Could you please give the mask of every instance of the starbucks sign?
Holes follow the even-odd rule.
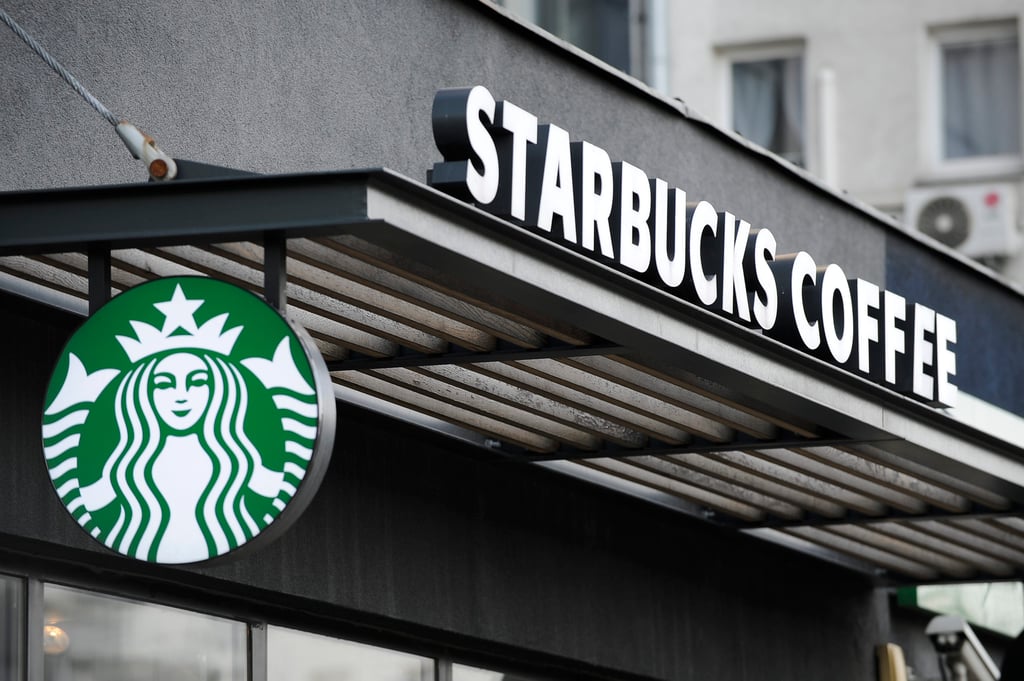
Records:
[[[94,538],[123,555],[151,562],[177,564],[205,561],[275,538],[299,515],[317,489],[328,462],[333,443],[335,412],[328,370],[307,335],[250,292],[220,281],[195,276],[155,280],[123,292],[89,318],[67,343],[51,378],[45,401],[42,431],[45,461],[57,495],[72,517]]]

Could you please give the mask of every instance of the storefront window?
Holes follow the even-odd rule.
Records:
[[[0,679],[21,679],[23,662],[21,655],[23,638],[24,606],[24,589],[22,580],[0,574]]]
[[[44,588],[44,680],[49,681],[156,681],[186,679],[190,681],[243,681],[247,678],[246,657],[246,626],[241,623],[169,607],[146,604],[47,584]]]
[[[339,679],[366,681],[434,681],[434,663],[433,659],[278,627],[269,627],[268,632],[267,649],[268,681],[333,681]]]
[[[1001,582],[946,585],[933,585],[900,588],[897,601],[902,605],[920,608],[939,614],[960,615],[972,624],[1015,638],[1024,628],[1024,585],[1020,582]]]

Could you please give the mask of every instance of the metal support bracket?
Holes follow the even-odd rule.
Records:
[[[286,245],[287,241],[283,232],[277,231],[269,231],[264,233],[263,239],[264,253],[264,280],[265,298],[268,303],[283,314],[287,303],[286,290],[287,277],[286,260],[287,249]]]
[[[108,244],[93,243],[89,246],[87,254],[88,262],[88,292],[89,312],[90,316],[100,309],[110,298],[112,282],[111,269],[111,250]]]

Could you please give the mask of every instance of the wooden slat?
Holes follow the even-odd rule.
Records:
[[[1024,544],[1024,518],[1013,516],[1008,516],[1004,517],[994,518],[991,521],[1001,529],[1018,534],[1020,544]]]
[[[82,253],[59,253],[36,257],[41,261],[77,274],[87,279],[88,275],[88,257]],[[149,280],[145,277],[139,276],[133,272],[119,268],[112,263],[111,276],[113,286],[121,290],[136,286]]]
[[[975,568],[963,561],[913,542],[877,531],[875,525],[861,526],[848,524],[831,526],[829,530],[836,534],[878,549],[935,569],[944,575],[956,578],[968,578],[976,573]]]
[[[329,343],[375,357],[391,356],[398,353],[400,347],[393,341],[317,314],[303,307],[299,307],[289,304],[286,309],[290,318],[302,326],[314,337]],[[188,266],[179,261],[166,258],[159,254],[130,249],[114,252],[114,260],[123,266],[129,266],[138,271],[161,277],[172,276],[205,275],[206,273]],[[235,279],[235,283],[246,286],[247,282]],[[254,288],[254,284],[248,283],[248,288]]]
[[[969,524],[965,526],[961,524],[966,521],[945,521],[927,520],[925,521],[906,521],[906,524],[957,546],[962,550],[977,552],[998,560],[1010,563],[1017,567],[1024,567],[1024,552],[1019,547],[1019,541],[1014,538],[1006,542],[991,539],[978,533],[976,529]]]
[[[892,522],[870,524],[871,528],[879,532],[904,540],[962,562],[989,575],[1004,576],[1011,574],[1014,570],[1010,564],[977,552],[964,550],[961,546],[953,544],[933,535],[920,531],[908,523]]]
[[[871,516],[880,516],[886,512],[886,507],[874,500],[833,483],[780,464],[767,457],[757,455],[757,452],[721,452],[710,455],[761,476],[763,476],[834,502],[863,514]]]
[[[22,279],[45,286],[52,289],[81,298],[88,298],[88,283],[86,278],[68,271],[64,268],[52,265],[27,256],[5,256],[0,258],[0,270]]]
[[[1024,555],[1024,541],[1022,541],[1019,533],[989,522],[985,519],[975,518],[967,518],[961,519],[951,518],[948,522],[962,529],[1016,550],[1021,549]]]
[[[514,407],[485,395],[467,390],[457,385],[443,381],[424,373],[405,368],[375,370],[367,373],[402,387],[480,414],[489,418],[505,422],[583,450],[596,450],[600,443],[599,437],[583,430],[535,413]]]
[[[590,345],[593,340],[591,335],[558,319],[538,318],[533,310],[528,309],[518,301],[505,298],[498,291],[477,288],[476,282],[469,281],[457,272],[447,272],[434,269],[426,263],[401,256],[352,235],[342,235],[321,240],[325,244],[342,252],[444,294],[463,301],[525,326],[535,329],[548,336],[573,345]]]
[[[768,413],[743,404],[740,397],[734,397],[738,391],[729,390],[717,383],[674,367],[652,366],[632,356],[620,355],[612,358],[640,371],[645,371],[685,389],[697,393],[735,409],[749,414],[804,437],[812,438],[818,435],[811,425],[798,423],[791,419],[786,419],[777,414]]]
[[[329,240],[294,239],[289,241],[289,255],[315,266],[328,268],[336,275],[414,304],[476,329],[488,335],[497,337],[521,347],[537,349],[545,344],[545,336],[537,330],[475,305],[349,255]]]
[[[852,540],[825,529],[809,527],[799,527],[780,530],[785,533],[860,560],[868,561],[890,571],[924,580],[935,580],[941,575],[934,568],[876,548],[861,542]]]
[[[1007,498],[960,478],[942,472],[898,455],[887,452],[871,444],[858,444],[845,447],[860,456],[898,469],[967,499],[981,506],[997,510],[1009,509],[1012,504]]]
[[[799,507],[767,492],[735,484],[697,470],[682,466],[669,459],[651,456],[640,456],[627,459],[628,463],[719,494],[758,508],[772,515],[792,520],[796,520],[803,516],[803,510]]]
[[[594,375],[588,371],[554,359],[518,360],[516,366],[543,378],[557,382],[590,395],[627,408],[641,410],[651,418],[659,420],[668,425],[680,428],[690,433],[715,442],[730,442],[735,436],[733,429],[722,423],[648,395],[616,382]]]
[[[669,381],[610,356],[596,356],[565,359],[565,363],[656,398],[706,417],[757,438],[768,439],[775,438],[779,430],[774,424],[724,403],[683,387],[676,382]]]
[[[970,508],[970,503],[966,498],[914,476],[863,457],[843,448],[829,446],[800,448],[794,450],[802,454],[815,458],[827,465],[842,469],[850,473],[910,495],[927,504],[952,512],[963,512]]]
[[[313,313],[305,309],[288,305],[286,309],[288,316],[291,320],[305,328],[310,335],[333,345],[339,345],[366,355],[377,357],[393,356],[399,352],[399,346],[393,341],[377,336]]]
[[[730,516],[753,522],[762,520],[766,515],[763,511],[755,507],[686,483],[636,467],[624,461],[604,458],[577,461],[573,463],[614,475],[622,478],[716,510]]]
[[[436,336],[474,351],[487,351],[495,347],[495,338],[480,330],[352,279],[344,278],[323,265],[315,266],[303,260],[289,258],[286,265],[288,282],[300,288],[304,288],[351,305],[355,308],[388,318],[432,336]],[[263,246],[248,242],[214,244],[206,248],[209,252],[258,270],[262,269],[264,261]],[[288,249],[290,253],[295,245],[291,244]]]
[[[323,340],[320,338],[311,336],[311,339],[326,361],[345,359],[349,354],[349,350],[342,346]]]
[[[555,440],[463,408],[449,402],[427,396],[378,377],[360,372],[338,372],[331,375],[335,382],[362,392],[474,431],[488,437],[511,443],[535,452],[546,453],[554,451],[558,446]]]
[[[580,391],[576,389],[524,370],[516,363],[485,362],[472,366],[473,370],[565,403],[576,408],[596,414],[605,419],[636,430],[673,445],[682,445],[692,441],[692,436],[683,429],[668,425],[661,421],[651,418],[640,410],[630,409]]]
[[[780,449],[765,449],[753,452],[757,455],[806,474],[822,479],[908,513],[924,513],[927,509],[927,504],[920,499],[897,489],[884,485],[865,477],[850,473],[841,468],[804,454],[800,450]]]
[[[754,473],[734,465],[728,461],[714,455],[707,455],[685,454],[664,457],[678,464],[713,475],[732,484],[764,492],[824,517],[841,518],[846,512],[845,507],[830,500],[808,492],[799,487],[782,483],[770,477]]]
[[[444,352],[448,347],[447,341],[386,317],[369,312],[329,296],[289,282],[286,287],[289,308],[303,309],[310,313],[417,350],[426,353]],[[183,265],[194,266],[205,274],[259,291],[263,285],[263,273],[260,269],[242,264],[196,247],[188,246],[171,246],[152,251],[152,255]]]
[[[564,403],[497,379],[465,367],[448,365],[419,368],[417,371],[459,386],[474,393],[486,396],[513,406],[566,423],[622,447],[637,448],[644,446],[648,438],[638,431],[573,407]]]

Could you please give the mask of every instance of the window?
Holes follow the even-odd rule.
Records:
[[[644,63],[645,31],[648,23],[653,24],[656,18],[646,18],[642,0],[498,0],[512,12],[586,51],[616,68],[654,84],[655,74],[649,73],[654,68]]]
[[[1019,163],[1021,148],[1021,111],[1020,52],[1016,24],[1012,22],[937,29],[932,32],[934,47],[934,92],[937,116],[933,146],[939,166],[967,167],[987,162],[982,168],[990,169],[993,162]]]
[[[43,677],[46,681],[79,681],[83,680],[134,681],[141,679],[189,679],[193,681],[245,681],[247,677],[246,624],[169,607],[148,604],[47,584],[44,588]]]
[[[512,673],[508,673],[484,669],[458,664],[453,664],[451,677],[452,681],[534,681],[534,677],[530,677]]]
[[[985,40],[949,41],[941,45],[942,127],[943,157],[948,158],[1017,154],[1020,150],[1020,102],[1019,49],[1016,34]]]
[[[279,627],[269,627],[267,634],[267,678],[271,680],[306,681],[333,681],[337,679],[358,679],[368,681],[433,681],[434,660],[429,658]]]
[[[1020,582],[1002,582],[947,585],[935,585],[899,588],[898,601],[900,605],[911,606],[942,614],[960,615],[971,623],[1003,634],[1009,637],[1016,637],[1024,628],[1024,585]]]
[[[751,60],[737,59],[731,61],[730,77],[731,95],[731,125],[739,134],[786,159],[798,165],[805,165],[805,130],[803,60],[800,55]]]

